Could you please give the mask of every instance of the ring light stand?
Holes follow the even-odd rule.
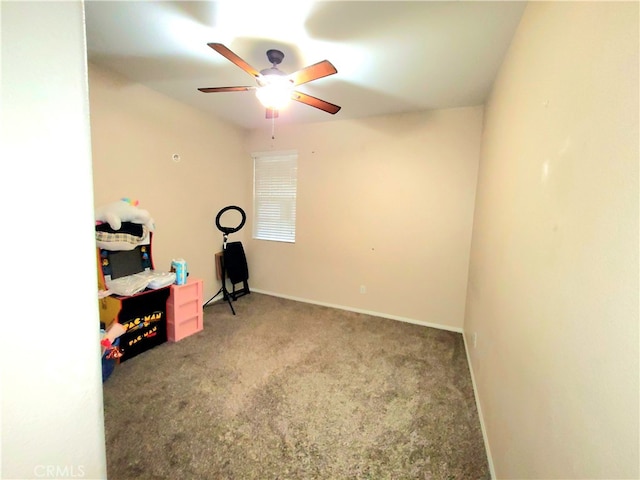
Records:
[[[227,206],[220,210],[217,215],[215,221],[216,226],[223,234],[223,257],[221,263],[221,279],[222,285],[219,291],[206,302],[203,306],[204,309],[212,300],[222,293],[223,295],[223,299],[227,301],[234,316],[236,314],[231,301],[231,296],[226,287],[225,265],[224,258],[224,252],[227,248],[228,235],[239,231],[244,225],[246,221],[246,215],[243,209],[237,206]],[[239,212],[241,216],[241,222],[235,227],[226,227],[221,225],[220,220],[223,214],[231,210],[235,210]]]

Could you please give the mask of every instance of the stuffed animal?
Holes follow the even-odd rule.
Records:
[[[102,206],[95,211],[95,220],[109,223],[110,227],[115,230],[120,230],[123,221],[146,225],[150,231],[154,231],[154,223],[148,211],[137,207],[138,201],[133,202],[127,198]]]

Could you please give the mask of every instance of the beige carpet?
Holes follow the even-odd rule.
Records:
[[[226,303],[218,302],[205,308],[205,331],[178,342],[163,344],[117,366],[104,385],[104,397],[108,472],[110,480],[159,479],[486,479],[490,477],[461,334],[253,293],[234,301],[235,317]]]

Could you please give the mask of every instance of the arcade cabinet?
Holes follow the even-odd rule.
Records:
[[[98,300],[101,327],[107,330],[114,321],[124,326],[126,331],[120,338],[120,348],[122,352],[121,363],[141,353],[167,341],[167,300],[170,294],[170,285],[154,288],[146,288],[131,295],[112,294]],[[137,245],[133,250],[115,251],[97,247],[98,277],[99,290],[107,291],[112,280],[121,279],[125,280],[143,272],[154,271],[152,252],[153,233],[149,232],[149,244]]]

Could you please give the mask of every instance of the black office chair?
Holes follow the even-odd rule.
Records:
[[[248,283],[249,273],[245,253],[241,242],[237,241],[228,243],[223,251],[223,265],[227,276],[232,284],[232,290],[229,294],[234,301],[240,297],[250,293]],[[236,285],[242,283],[241,289],[236,290]]]

